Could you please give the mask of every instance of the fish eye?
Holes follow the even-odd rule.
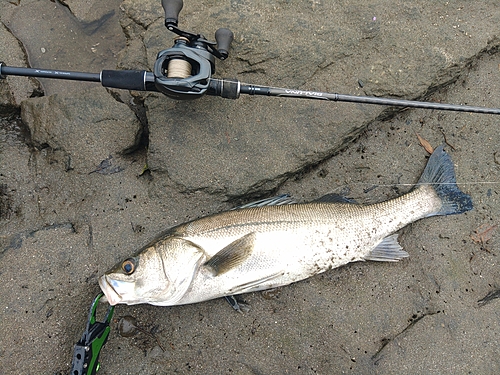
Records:
[[[121,267],[123,271],[126,275],[130,275],[134,272],[136,267],[135,262],[133,258],[129,258],[123,262]]]

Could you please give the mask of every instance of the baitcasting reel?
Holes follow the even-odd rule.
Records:
[[[162,93],[174,99],[195,99],[205,94],[209,87],[211,75],[215,73],[215,57],[223,60],[227,58],[230,45],[233,40],[233,34],[228,28],[220,28],[215,33],[216,42],[208,41],[203,35],[190,33],[178,28],[178,15],[183,6],[182,0],[162,0],[162,5],[165,11],[165,25],[167,29],[179,35],[173,47],[162,51],[158,53],[154,68],[155,87]]]

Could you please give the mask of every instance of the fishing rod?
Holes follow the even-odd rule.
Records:
[[[150,91],[159,92],[173,99],[180,100],[198,99],[205,94],[230,99],[237,99],[242,94],[332,101],[442,110],[490,114],[500,114],[500,108],[491,108],[421,101],[350,95],[245,84],[235,79],[223,79],[211,78],[215,71],[215,58],[225,60],[229,55],[229,49],[234,37],[233,33],[227,28],[219,28],[215,34],[216,42],[209,41],[201,34],[196,34],[181,30],[178,26],[178,17],[183,5],[183,0],[161,0],[165,13],[165,25],[168,30],[177,34],[173,47],[160,51],[155,62],[153,72],[142,70],[103,70],[99,73],[93,73],[6,66],[0,61],[0,79],[9,75],[96,82],[100,82],[104,87],[140,91]]]

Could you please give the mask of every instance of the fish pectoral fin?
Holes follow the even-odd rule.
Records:
[[[407,252],[402,249],[397,240],[398,235],[394,234],[383,239],[364,259],[367,260],[378,261],[393,262],[401,260],[401,259],[410,256]]]
[[[209,268],[214,275],[215,276],[222,274],[238,266],[249,257],[253,250],[256,234],[252,232],[234,241],[218,252],[202,265]]]

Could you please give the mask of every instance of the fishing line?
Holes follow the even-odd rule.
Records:
[[[339,186],[329,191],[332,193],[339,193],[340,195],[347,196],[350,194],[351,187],[364,187],[364,194],[367,194],[374,190],[378,188],[383,188],[406,187],[411,188],[413,187],[427,185],[448,185],[467,186],[471,186],[484,185],[489,186],[500,185],[500,181],[479,181],[475,182],[468,182],[446,183],[406,183],[384,184],[379,184],[358,182],[346,183],[345,185]]]
[[[394,186],[410,186],[431,185],[479,185],[483,184],[485,185],[489,184],[494,185],[500,184],[500,181],[481,181],[477,182],[464,182],[448,183],[450,182],[444,183],[413,183],[415,184],[408,183],[386,184],[379,184],[375,186],[387,186],[385,187]]]

